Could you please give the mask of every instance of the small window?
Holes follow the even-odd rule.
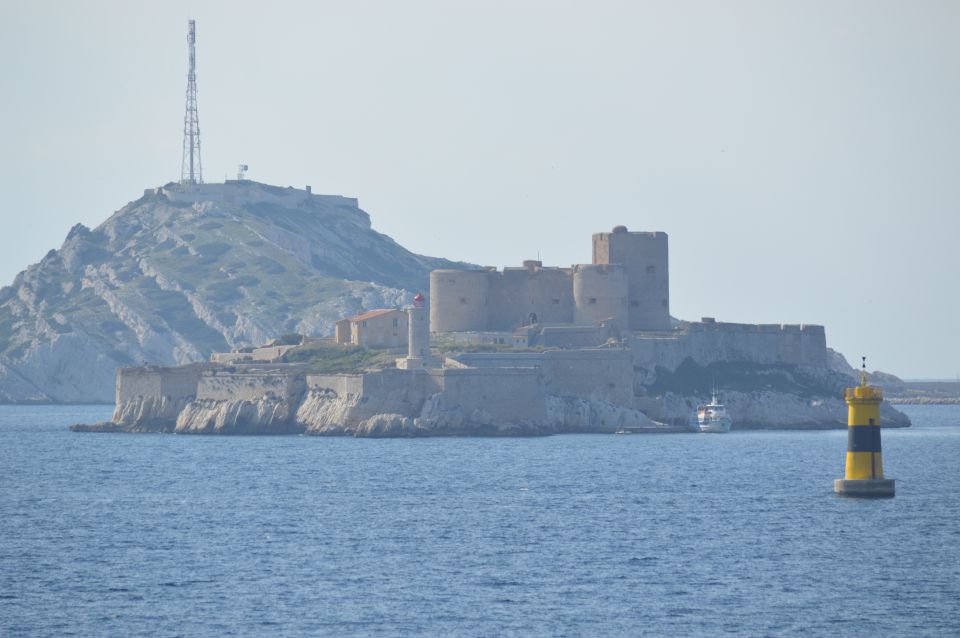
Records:
[[[399,326],[399,318],[393,318],[392,323],[393,328],[398,328]]]
[[[668,307],[668,303],[667,299],[663,299],[661,302],[661,304],[664,308]]]
[[[634,300],[630,302],[630,306],[633,307],[639,307],[639,301]]]
[[[361,322],[361,326],[363,327],[367,327],[367,321],[365,320]]]
[[[652,274],[656,273],[656,266],[654,265],[647,265],[646,267],[646,271],[648,274]]]
[[[459,303],[462,304],[466,304],[467,302],[467,298],[463,297],[460,297],[459,299]]]
[[[556,298],[552,299],[552,304],[555,305],[559,305],[560,303],[560,299]]]
[[[597,299],[595,298],[590,298],[588,303],[591,304],[595,304],[597,303]]]

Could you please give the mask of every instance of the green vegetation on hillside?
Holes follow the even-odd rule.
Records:
[[[368,349],[358,346],[333,344],[322,342],[314,342],[299,346],[287,352],[283,358],[286,363],[308,363],[312,373],[355,373],[370,369],[381,369],[395,366],[395,359],[399,356],[397,352],[379,349]]]

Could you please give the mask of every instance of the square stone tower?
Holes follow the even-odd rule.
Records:
[[[632,330],[667,330],[671,329],[669,305],[668,238],[665,232],[629,232],[625,226],[618,226],[608,233],[597,233],[593,235],[593,264],[620,264],[626,271],[628,282],[628,327]]]

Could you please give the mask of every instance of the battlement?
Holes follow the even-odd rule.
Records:
[[[718,322],[706,316],[703,321],[683,324],[679,329],[669,332],[637,332],[630,335],[629,341],[639,366],[651,369],[659,366],[674,369],[688,357],[702,366],[718,361],[738,361],[768,364],[805,365],[819,367],[827,367],[827,352],[824,326],[807,324],[746,324]]]
[[[680,330],[695,332],[751,333],[755,332],[766,333],[798,333],[812,335],[825,335],[825,329],[823,325],[809,324],[753,324],[718,322],[710,317],[703,317],[700,322],[690,322],[683,325]]]
[[[152,365],[118,368],[116,379],[116,405],[143,397],[163,397],[175,400],[192,398],[196,395],[199,380],[202,374],[212,366],[208,364],[199,363],[175,367],[156,366]]]

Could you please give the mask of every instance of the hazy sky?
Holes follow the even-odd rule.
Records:
[[[377,228],[416,252],[503,267],[540,254],[548,266],[591,261],[590,234],[624,224],[633,230],[661,230],[670,233],[671,313],[680,318],[826,324],[828,343],[854,360],[867,353],[871,366],[909,377],[955,377],[960,371],[960,2],[522,2],[51,2],[0,0],[0,180],[4,229],[0,251],[0,282],[10,283],[17,272],[59,244],[76,221],[92,227],[147,188],[179,178],[186,66],[185,23],[197,19],[199,107],[205,179],[218,182],[247,162],[250,179],[358,197]]]

